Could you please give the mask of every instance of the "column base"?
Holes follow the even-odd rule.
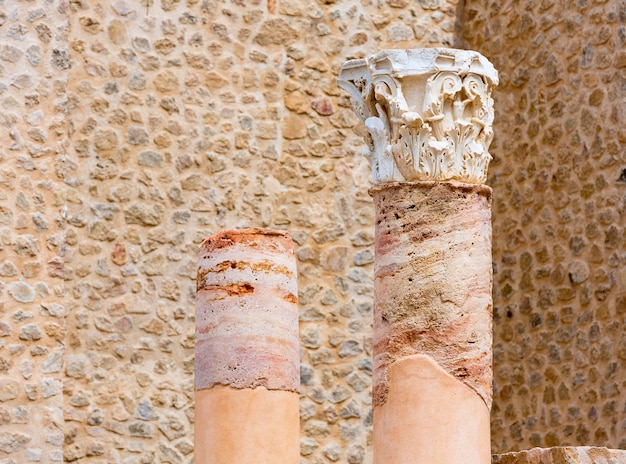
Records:
[[[609,449],[602,447],[577,447],[567,447],[535,448],[518,452],[514,452],[496,455],[492,455],[492,464],[559,464],[563,463],[572,464],[584,464],[603,463],[608,462],[618,464],[626,464],[626,450],[619,450]]]

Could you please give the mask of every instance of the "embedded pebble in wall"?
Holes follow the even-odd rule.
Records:
[[[0,401],[5,402],[17,398],[19,391],[19,384],[16,380],[9,378],[0,378]]]
[[[10,295],[17,301],[21,303],[29,303],[33,301],[35,297],[35,293],[33,289],[28,285],[22,282],[14,282],[8,285],[7,289]]]
[[[4,261],[4,262],[0,264],[0,276],[3,277],[12,277],[18,274],[18,270],[14,263],[10,261]]]

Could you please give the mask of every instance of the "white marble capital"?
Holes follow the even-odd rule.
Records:
[[[455,180],[470,183],[485,183],[489,162],[492,158],[488,151],[493,135],[493,110],[492,89],[498,82],[498,72],[485,57],[474,51],[437,48],[432,49],[386,50],[362,59],[347,61],[341,69],[338,84],[350,93],[354,111],[364,123],[367,129],[366,142],[368,146],[364,154],[370,158],[374,183],[432,180],[439,181]]]

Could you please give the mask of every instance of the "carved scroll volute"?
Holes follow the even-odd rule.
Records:
[[[493,137],[493,103],[491,92],[498,80],[497,72],[483,56],[473,51],[442,49],[386,50],[365,59],[348,61],[340,72],[339,85],[350,93],[355,113],[362,119],[368,131],[366,155],[371,159],[374,183],[421,180],[455,180],[471,183],[485,183],[488,163],[491,159],[488,149]]]
[[[352,106],[355,113],[361,120],[365,121],[371,114],[369,105],[365,103],[371,100],[371,94],[373,90],[371,84],[371,78],[366,59],[352,60],[345,63],[342,69],[338,82],[339,86],[345,90],[350,94]]]

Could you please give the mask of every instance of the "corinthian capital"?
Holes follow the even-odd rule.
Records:
[[[346,61],[339,75],[339,85],[350,93],[354,111],[363,121],[367,129],[365,155],[370,158],[374,183],[381,183],[399,181],[433,180],[439,181],[454,180],[470,183],[485,183],[489,161],[493,159],[487,150],[492,140],[493,104],[491,93],[498,80],[497,71],[486,58],[474,51],[435,48],[431,49],[386,50],[362,59]]]

